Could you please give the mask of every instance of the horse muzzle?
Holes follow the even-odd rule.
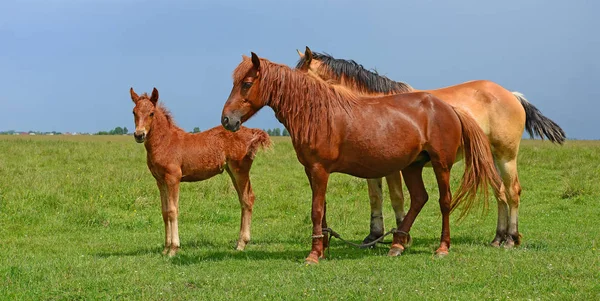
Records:
[[[137,130],[134,134],[135,141],[139,143],[143,143],[144,142],[146,137],[146,133],[142,132],[137,132]]]
[[[241,125],[241,121],[239,117],[232,116],[228,116],[224,115],[222,118],[221,122],[224,127],[228,130],[233,132],[238,131]]]

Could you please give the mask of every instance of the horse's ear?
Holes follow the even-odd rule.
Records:
[[[312,52],[308,46],[306,46],[305,51],[305,52],[304,56],[306,57],[306,61],[310,62],[313,58],[313,54]]]
[[[298,54],[300,57],[300,59],[303,59],[305,55],[297,49],[296,49]]]
[[[159,98],[159,94],[157,89],[155,88],[154,87],[151,95],[150,100],[155,106],[157,103]]]
[[[139,96],[135,93],[133,88],[131,87],[130,89],[130,93],[132,101],[136,104],[139,98]]]
[[[310,64],[313,58],[313,54],[311,50],[310,50],[308,46],[306,46],[305,52],[306,53],[302,54],[298,51],[298,52],[301,57],[301,61],[303,58],[303,64],[300,68],[300,70],[304,70],[305,71],[309,70]]]
[[[251,53],[252,57],[252,61],[254,68],[258,71],[260,71],[260,60],[258,56],[253,52]]]

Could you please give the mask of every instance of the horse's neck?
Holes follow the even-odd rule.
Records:
[[[156,151],[169,145],[172,137],[176,133],[176,129],[174,129],[174,125],[169,122],[163,112],[157,110],[149,132],[148,133],[146,138],[145,145],[148,154],[152,155]]]

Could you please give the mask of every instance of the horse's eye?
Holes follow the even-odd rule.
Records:
[[[252,85],[254,83],[250,82],[244,82],[242,86],[244,89],[249,89]]]
[[[135,112],[132,112],[133,115],[135,115]]]
[[[154,112],[152,112],[151,114],[150,112],[150,117],[153,117],[154,116]]]

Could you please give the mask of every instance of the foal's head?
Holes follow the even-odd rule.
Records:
[[[240,128],[241,124],[247,120],[265,105],[267,100],[262,98],[260,88],[261,72],[260,60],[256,54],[252,53],[251,59],[244,55],[242,63],[235,69],[233,77],[234,84],[229,97],[224,106],[221,120],[222,124],[227,130],[236,131]]]
[[[130,90],[131,98],[135,105],[133,111],[135,126],[134,139],[135,137],[136,142],[141,143],[145,141],[146,136],[150,130],[152,122],[154,118],[155,112],[157,109],[156,105],[158,101],[159,97],[158,90],[154,88],[150,97],[148,97],[146,93],[139,97],[134,91],[132,87]]]

